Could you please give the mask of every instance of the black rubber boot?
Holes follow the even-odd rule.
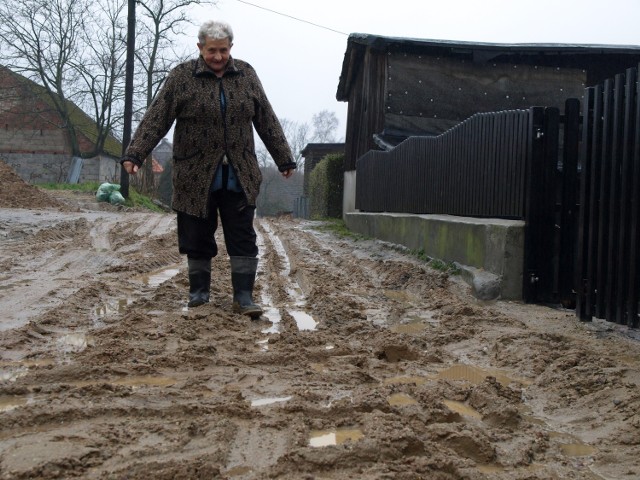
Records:
[[[250,317],[255,320],[262,315],[263,311],[261,307],[253,302],[252,297],[258,262],[257,258],[252,257],[230,256],[233,292],[233,311]]]
[[[211,278],[211,259],[200,259],[188,258],[188,269],[189,283],[190,285],[188,307],[196,307],[209,302]]]

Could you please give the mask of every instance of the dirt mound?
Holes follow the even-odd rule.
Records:
[[[65,205],[61,203],[37,187],[29,184],[23,180],[11,167],[0,159],[0,185],[2,185],[0,192],[0,208],[16,208],[39,209],[47,208],[66,209]]]

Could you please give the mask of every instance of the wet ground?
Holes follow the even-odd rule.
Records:
[[[230,270],[224,249],[213,262],[212,303],[191,310],[185,307],[188,284],[185,261],[177,252],[174,215],[128,210],[98,202],[90,195],[45,193],[19,181],[0,167],[0,428],[0,478],[173,479],[640,479],[640,343],[636,332],[601,321],[579,323],[572,311],[508,302],[481,303],[470,296],[466,284],[421,262],[399,248],[376,241],[339,238],[323,229],[323,223],[286,218],[256,220],[261,252],[256,297],[266,309],[261,321],[251,321],[231,312]]]

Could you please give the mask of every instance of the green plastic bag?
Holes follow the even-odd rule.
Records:
[[[125,200],[121,193],[119,192],[120,188],[120,184],[102,183],[99,187],[96,194],[96,198],[98,202],[108,202],[112,204],[117,205],[124,204]]]
[[[109,199],[109,203],[113,204],[114,205],[121,205],[125,203],[125,199],[119,191],[115,191],[110,194]]]

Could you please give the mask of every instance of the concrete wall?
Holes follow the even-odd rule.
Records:
[[[66,154],[40,153],[33,154],[25,153],[0,153],[0,157],[6,163],[13,168],[22,179],[32,184],[43,183],[63,183],[67,181],[72,158]],[[79,180],[80,183],[91,182],[102,182],[117,183],[119,178],[120,166],[115,158],[105,157],[84,158]]]
[[[482,299],[500,298],[518,300],[522,299],[524,255],[524,220],[483,219],[442,215],[419,215],[395,213],[368,213],[345,209],[344,220],[349,229],[364,235],[404,246],[410,249],[424,252],[427,256],[456,264],[462,271],[463,278],[470,284],[475,295]],[[355,171],[345,174],[345,208],[355,197]]]
[[[343,204],[343,215],[347,213],[355,211],[355,202],[356,180],[356,171],[346,171],[344,175]]]

